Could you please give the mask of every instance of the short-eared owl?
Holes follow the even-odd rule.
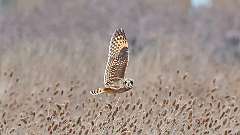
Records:
[[[89,92],[93,95],[97,95],[103,93],[121,93],[129,90],[133,88],[133,79],[125,78],[125,73],[129,58],[128,53],[128,44],[126,36],[123,29],[117,29],[113,34],[111,38],[109,49],[108,60],[106,66],[104,77],[104,83],[105,87],[103,88],[99,88],[91,91]]]

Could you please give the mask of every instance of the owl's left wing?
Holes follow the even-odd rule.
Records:
[[[125,75],[126,67],[127,67],[129,58],[128,53],[128,44],[127,39],[125,33],[123,29],[117,29],[113,34],[113,35],[110,42],[109,50],[108,59],[105,71],[104,77],[104,81],[105,87],[106,87],[112,84],[112,82],[117,80],[119,79],[123,79]]]

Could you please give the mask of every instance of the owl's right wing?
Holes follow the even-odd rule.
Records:
[[[109,49],[108,59],[105,71],[104,77],[104,81],[105,87],[107,87],[111,85],[114,81],[121,79],[123,79],[125,75],[126,67],[127,67],[129,58],[128,53],[128,44],[126,36],[123,29],[117,29],[113,34],[113,35],[111,38]]]

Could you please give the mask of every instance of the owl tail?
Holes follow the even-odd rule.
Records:
[[[98,95],[104,93],[110,93],[113,91],[109,88],[97,88],[99,89],[92,90],[91,89],[90,94],[94,95]]]

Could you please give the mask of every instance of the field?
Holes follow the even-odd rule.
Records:
[[[120,3],[108,0],[104,2],[83,0],[70,1],[58,0],[41,0],[37,2],[26,0],[11,1],[6,3],[2,1],[0,11],[0,135],[10,134],[17,135],[27,134],[32,135],[48,134],[59,135],[79,134],[84,135],[156,135],[160,134],[169,135],[186,135],[190,134],[199,135],[207,134],[216,135],[240,134],[240,88],[240,24],[239,7],[235,5],[229,9],[230,4],[225,7],[215,7],[203,9],[194,9],[164,1],[135,0],[131,1],[124,0]],[[107,57],[109,41],[114,30],[120,27],[124,28],[128,38],[130,51],[130,59],[126,76],[134,79],[134,87],[131,91],[120,94],[92,96],[89,91],[103,86],[103,75]]]

